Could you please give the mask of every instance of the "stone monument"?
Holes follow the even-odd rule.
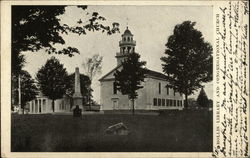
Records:
[[[71,109],[72,110],[74,110],[77,104],[81,110],[82,109],[83,112],[83,97],[81,93],[80,80],[79,68],[77,66],[75,69],[75,81],[74,85],[75,85],[74,89],[73,100],[73,105]]]

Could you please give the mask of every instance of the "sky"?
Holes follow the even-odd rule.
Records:
[[[100,84],[98,80],[100,78],[114,68],[117,64],[115,55],[119,50],[119,42],[121,39],[121,35],[125,30],[127,26],[134,36],[136,43],[135,51],[141,55],[141,59],[147,62],[146,67],[154,71],[162,72],[162,69],[160,57],[164,55],[165,45],[169,36],[173,34],[174,25],[180,24],[184,21],[189,20],[196,23],[195,28],[201,31],[205,40],[212,44],[213,44],[213,19],[212,6],[137,6],[133,5],[113,6],[103,6],[88,6],[87,10],[84,11],[74,6],[67,7],[65,14],[60,16],[61,22],[74,26],[77,20],[86,18],[86,11],[91,12],[95,11],[106,18],[105,24],[112,24],[112,22],[118,22],[120,25],[120,33],[109,36],[100,32],[87,32],[87,35],[80,36],[75,34],[62,35],[66,43],[64,46],[56,45],[55,47],[61,48],[68,46],[77,47],[81,54],[76,54],[72,57],[64,55],[49,55],[43,50],[36,52],[22,52],[25,54],[27,63],[24,68],[26,70],[34,77],[41,66],[43,66],[50,57],[54,56],[60,60],[69,73],[74,73],[75,67],[79,67],[80,73],[84,73],[82,62],[95,54],[103,55],[102,73],[94,78],[92,85],[94,99],[98,102],[100,101]],[[211,81],[210,83],[205,84],[205,91],[208,97],[212,99],[213,93],[213,85]],[[198,90],[195,94],[189,97],[196,99],[199,92]]]

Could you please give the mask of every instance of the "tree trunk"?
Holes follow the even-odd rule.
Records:
[[[89,109],[91,112],[91,108],[90,97],[90,90],[88,90],[88,96],[87,94],[88,99]]]
[[[184,108],[187,109],[188,109],[188,95],[186,93],[185,95]]]
[[[132,112],[133,116],[135,112],[134,102],[134,99],[132,99]]]
[[[55,112],[54,102],[54,98],[52,101],[52,111]]]

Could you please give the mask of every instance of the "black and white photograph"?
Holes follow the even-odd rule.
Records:
[[[11,152],[212,152],[213,146],[213,7],[209,5],[100,5],[11,5],[11,108]]]

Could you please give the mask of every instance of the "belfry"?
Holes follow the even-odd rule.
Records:
[[[116,54],[117,62],[117,66],[121,64],[121,63],[126,57],[129,53],[135,52],[136,41],[133,40],[133,35],[128,28],[128,26],[125,31],[122,35],[122,39],[123,40],[119,41],[120,52]]]

